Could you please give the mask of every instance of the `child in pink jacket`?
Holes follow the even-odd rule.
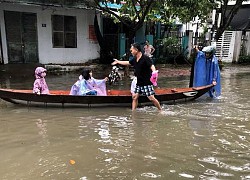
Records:
[[[33,89],[33,93],[35,93],[39,95],[42,94],[49,94],[49,90],[47,84],[45,80],[46,72],[47,70],[45,68],[41,67],[37,67],[35,71],[35,76],[36,80],[34,82]]]

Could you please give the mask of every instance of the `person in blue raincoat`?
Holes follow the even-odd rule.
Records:
[[[214,46],[206,46],[208,47],[204,47],[200,52],[197,47],[196,49],[197,51],[197,55],[194,67],[194,73],[193,86],[195,87],[208,85],[213,84],[214,86],[210,89],[208,93],[211,98],[216,98],[220,96],[221,94],[221,85],[220,72],[218,60],[216,56],[215,57],[215,52],[216,50]]]

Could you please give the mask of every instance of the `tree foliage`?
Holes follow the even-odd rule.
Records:
[[[219,0],[218,2],[219,4],[217,10],[220,14],[221,12],[221,19],[219,23],[219,26],[215,26],[216,33],[215,35],[215,39],[216,41],[220,38],[223,33],[229,26],[232,20],[237,13],[239,9],[242,5],[243,2],[247,0],[237,0],[235,1],[235,5],[228,5],[229,1],[230,0]]]
[[[77,7],[88,6],[92,8],[101,10],[104,14],[113,18],[115,22],[120,22],[129,29],[128,35],[130,39],[134,36],[136,31],[142,27],[144,21],[158,21],[164,24],[172,24],[178,18],[182,23],[186,23],[192,21],[195,17],[199,17],[200,23],[206,22],[209,13],[211,13],[212,9],[217,9],[217,14],[221,12],[221,19],[217,27],[217,24],[213,27],[216,32],[215,39],[216,40],[220,39],[219,38],[228,27],[244,1],[248,0],[235,0],[235,5],[228,5],[231,0],[36,0],[38,1],[30,0],[19,0],[15,2],[20,2],[39,3],[48,4],[59,5],[63,7]],[[114,3],[120,5],[121,8],[113,9],[108,6],[109,3]],[[9,0],[10,2],[14,0]]]
[[[221,19],[217,27],[217,22],[213,27],[216,32],[215,39],[216,40],[220,39],[219,38],[228,27],[234,17],[237,13],[243,2],[248,0],[235,0],[235,5],[228,5],[230,0],[164,0],[37,0],[36,3],[52,4],[59,5],[67,7],[67,6],[74,7],[87,6],[92,8],[101,10],[105,15],[114,18],[114,22],[121,22],[128,30],[127,35],[131,40],[138,29],[140,29],[145,21],[158,21],[164,24],[173,24],[177,19],[184,23],[192,21],[195,17],[199,17],[200,23],[206,22],[209,13],[211,13],[213,9],[217,9],[217,14],[221,12]],[[109,3],[112,3],[120,5],[120,7],[115,9],[114,8],[110,8]],[[19,0],[19,2],[35,2],[32,0]]]
[[[143,25],[145,19],[151,10],[155,2],[155,0],[134,0],[118,1],[120,0],[115,1],[111,0],[112,1],[106,0],[94,0],[97,9],[101,10],[105,15],[109,15],[110,17],[114,18],[115,21],[120,22],[125,26],[126,26],[129,31],[127,33],[128,39],[129,37],[129,42],[127,43],[131,43],[133,38],[135,35],[136,31],[140,29]],[[122,6],[118,7],[120,8],[115,9],[109,6],[110,4],[111,3],[115,3]]]
[[[192,21],[195,17],[199,17],[200,20],[204,22],[207,18],[207,16],[216,5],[215,3],[211,3],[210,1],[206,0],[198,0],[200,1],[194,0],[160,0],[162,1],[159,5],[159,12],[161,13],[161,17],[165,18],[166,22],[168,21],[169,17],[171,17],[171,19],[176,18],[180,19],[182,23],[186,23]]]

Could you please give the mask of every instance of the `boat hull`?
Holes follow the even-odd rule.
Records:
[[[132,100],[131,96],[130,91],[126,90],[109,90],[107,96],[77,96],[67,95],[70,93],[67,91],[50,91],[51,94],[47,95],[39,95],[35,94],[30,90],[24,90],[4,89],[0,89],[0,98],[6,101],[16,104],[39,105],[48,106],[52,104],[55,105],[65,106],[66,105],[76,105],[91,106],[95,105],[100,106],[105,106],[109,105],[110,106],[131,105]],[[193,100],[198,98],[207,92],[214,85],[205,86],[194,88],[186,88],[164,89],[156,89],[156,94],[155,96],[159,101],[161,103],[172,101],[172,102]],[[139,103],[146,103],[150,102],[146,96],[139,96]]]

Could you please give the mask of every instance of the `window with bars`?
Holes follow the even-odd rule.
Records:
[[[76,17],[74,16],[53,15],[52,15],[52,28],[53,34],[52,38],[53,44],[53,48],[76,48],[77,46],[77,40],[76,21]]]

